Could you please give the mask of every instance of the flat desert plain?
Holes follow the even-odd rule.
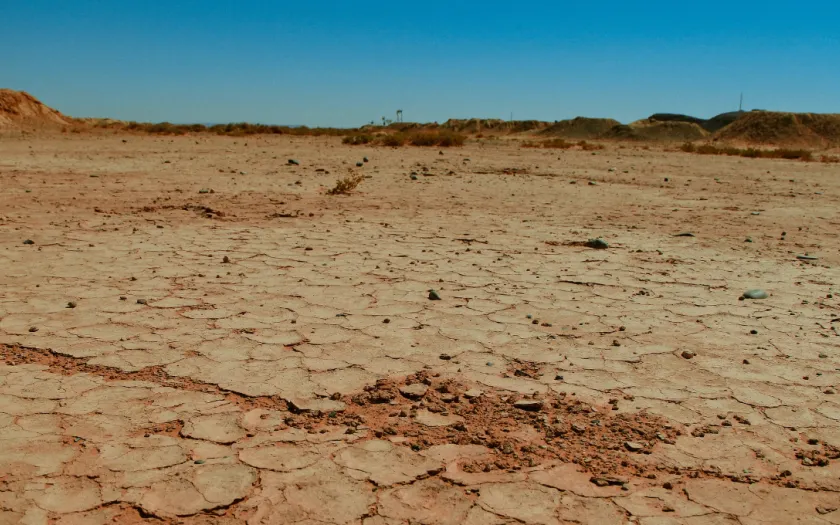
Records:
[[[526,149],[511,141],[472,141],[458,149],[343,146],[339,138],[96,135],[70,134],[1,140],[0,156],[0,524],[132,524],[540,524],[733,525],[840,524],[840,289],[840,164],[703,156],[611,142],[601,151]],[[356,173],[366,177],[351,195],[327,195],[336,180]],[[741,298],[752,288],[766,291],[765,299]],[[586,246],[600,237],[609,247]]]

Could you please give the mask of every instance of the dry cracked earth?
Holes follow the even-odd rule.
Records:
[[[840,302],[838,296],[840,182],[837,165],[699,156],[613,143],[597,152],[520,149],[510,142],[474,143],[456,150],[343,147],[338,139],[271,137],[226,138],[71,135],[3,139],[0,152],[0,524],[116,524],[610,524],[671,525],[840,524]],[[326,196],[336,179],[354,172],[368,176],[352,196]],[[743,300],[743,291],[761,288],[769,297]],[[585,245],[595,237],[607,242],[606,250]]]

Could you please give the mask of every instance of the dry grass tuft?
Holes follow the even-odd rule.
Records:
[[[372,144],[380,145],[388,147],[401,147],[407,144],[424,147],[450,147],[463,146],[466,140],[466,136],[459,133],[447,130],[417,130],[389,134],[375,135],[377,136],[361,134],[351,135],[344,138],[343,143],[351,145]]]
[[[787,149],[783,148],[773,149],[740,148],[729,146],[724,146],[720,147],[709,144],[696,145],[692,143],[685,143],[679,149],[684,152],[705,155],[717,155],[738,156],[748,158],[766,158],[775,159],[798,160],[809,162],[814,160],[812,152],[804,149]]]
[[[604,149],[604,146],[600,144],[590,143],[584,140],[581,140],[577,142],[570,142],[561,138],[557,138],[538,142],[527,141],[522,143],[522,147],[529,148],[541,148],[564,149],[579,149],[583,151],[592,151]]]
[[[338,179],[335,186],[326,193],[330,195],[348,195],[364,180],[365,176],[360,174],[351,175],[342,179]]]

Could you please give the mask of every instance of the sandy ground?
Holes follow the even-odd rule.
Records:
[[[336,138],[68,136],[0,141],[0,524],[171,523],[204,524],[617,524],[666,525],[840,523],[840,402],[836,393],[840,363],[840,242],[840,166],[815,163],[698,156],[612,144],[598,152],[521,149],[512,144],[475,144],[451,150],[347,147]],[[325,190],[351,172],[369,175],[351,196],[325,196]],[[744,290],[766,289],[769,298],[739,300]],[[598,236],[610,244],[607,250],[583,245]]]

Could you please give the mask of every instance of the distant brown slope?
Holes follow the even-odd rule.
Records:
[[[542,134],[571,139],[594,139],[599,137],[621,123],[613,119],[595,118],[577,117],[573,119],[559,121],[545,129],[541,131]]]
[[[840,146],[840,114],[789,113],[762,111],[754,111],[745,114],[713,135],[713,139],[759,145],[779,146],[824,147]]]
[[[698,123],[679,121],[658,121],[645,119],[626,125],[614,126],[599,138],[625,140],[658,141],[675,141],[686,142],[704,138],[709,135]]]
[[[71,124],[70,119],[59,112],[45,105],[35,98],[25,92],[8,89],[0,89],[0,129],[38,129],[57,128]]]

